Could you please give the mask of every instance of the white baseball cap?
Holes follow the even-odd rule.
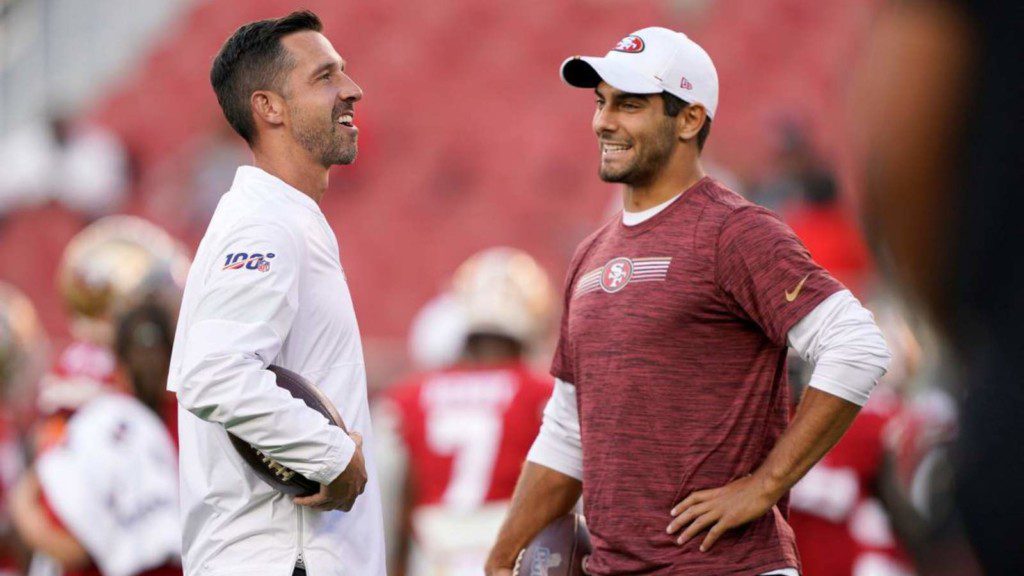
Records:
[[[569,85],[582,88],[594,88],[603,80],[618,90],[636,94],[652,94],[668,92],[691,104],[703,104],[709,118],[715,117],[718,101],[718,76],[712,60],[705,50],[682,33],[660,27],[650,27],[636,31],[622,39],[605,57],[575,56],[564,61],[561,67],[561,77]]]

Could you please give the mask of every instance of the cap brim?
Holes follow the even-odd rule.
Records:
[[[663,92],[664,88],[657,83],[623,63],[602,57],[575,56],[564,61],[561,67],[561,78],[569,85],[581,88],[595,88],[602,80],[620,91],[636,94],[653,94]]]

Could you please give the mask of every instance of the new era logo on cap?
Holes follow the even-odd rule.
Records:
[[[682,33],[660,27],[650,27],[636,31],[622,39],[604,57],[582,56],[570,58],[563,62],[561,72],[564,81],[575,87],[593,88],[603,81],[624,92],[639,94],[654,94],[668,92],[691,104],[702,104],[711,119],[715,116],[718,100],[718,77],[710,56],[696,43]]]
[[[643,51],[645,46],[643,39],[635,35],[631,35],[620,40],[613,50],[628,53],[638,53]]]

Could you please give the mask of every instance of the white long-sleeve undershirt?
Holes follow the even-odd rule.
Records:
[[[890,357],[885,341],[870,312],[846,289],[827,298],[794,326],[788,333],[788,344],[803,358],[814,366],[809,386],[863,406],[880,377],[885,373]],[[544,409],[542,428],[526,459],[582,480],[582,446],[575,385],[556,379],[553,395]]]

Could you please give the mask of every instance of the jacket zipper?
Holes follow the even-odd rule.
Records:
[[[305,569],[303,554],[303,511],[301,507],[297,507],[298,531],[298,555],[295,564],[297,568]]]

